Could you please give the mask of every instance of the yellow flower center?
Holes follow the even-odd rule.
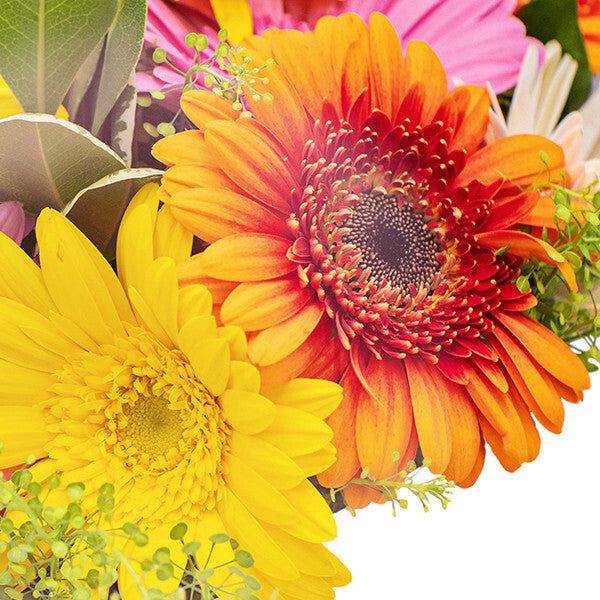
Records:
[[[103,481],[110,480],[124,495],[117,505],[120,518],[137,521],[140,517],[161,520],[172,512],[185,513],[212,509],[224,489],[225,459],[229,451],[228,439],[230,431],[217,401],[196,377],[190,362],[180,350],[167,348],[150,333],[128,326],[128,337],[116,339],[113,345],[103,345],[93,352],[83,352],[71,358],[61,371],[55,374],[56,382],[45,405],[47,427],[54,439],[45,448],[59,470],[68,471],[75,481],[81,468],[81,480],[86,480],[89,470],[101,471]],[[149,498],[145,506],[148,514],[140,515],[140,494]],[[161,501],[167,494],[170,498],[169,504]]]
[[[179,441],[182,437],[183,423],[181,415],[177,412],[169,408],[168,403],[164,398],[147,398],[141,397],[133,404],[125,407],[123,413],[128,418],[121,431],[127,439],[126,444],[142,453],[147,453],[152,457],[157,457],[166,454],[168,450],[177,447]]]

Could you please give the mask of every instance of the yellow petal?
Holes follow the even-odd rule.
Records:
[[[144,298],[164,330],[175,345],[178,333],[178,284],[174,261],[167,257],[160,257],[153,261],[146,272],[144,286]]]
[[[149,305],[144,298],[135,287],[129,287],[128,291],[128,295],[137,320],[143,328],[152,332],[167,348],[173,348],[173,343],[171,339]]]
[[[328,416],[335,410],[342,400],[342,387],[331,381],[298,378],[282,385],[264,387],[262,393],[279,405],[284,405],[296,408],[310,413],[319,418],[324,418]]]
[[[257,368],[247,362],[233,360],[231,363],[230,378],[228,384],[228,389],[243,390],[258,393],[260,389],[260,375]]]
[[[240,547],[252,554],[257,569],[271,576],[286,580],[298,578],[299,572],[292,561],[276,543],[260,524],[230,490],[226,489],[224,496],[217,506],[217,510],[227,528],[227,532],[239,542]]]
[[[227,30],[228,34],[228,41],[232,44],[237,45],[246,36],[252,35],[253,31],[253,25],[252,14],[249,6],[247,0],[209,0],[218,23],[220,27]]]
[[[182,226],[173,216],[169,205],[163,205],[158,212],[154,234],[154,253],[155,257],[171,257],[177,265],[190,257],[192,248],[193,238],[193,234]]]
[[[336,448],[330,443],[317,452],[313,452],[308,454],[298,456],[294,456],[293,460],[304,473],[306,478],[321,473],[331,466],[335,462],[336,456]]]
[[[176,577],[163,581],[159,580],[154,571],[145,574],[138,566],[143,559],[151,557],[158,548],[167,547],[170,551],[170,557],[175,564],[182,566],[187,565],[187,556],[182,551],[182,543],[178,540],[172,540],[169,535],[172,527],[178,523],[170,522],[157,527],[153,527],[142,531],[150,538],[147,546],[139,548],[131,542],[127,543],[123,550],[124,554],[134,560],[129,561],[131,567],[136,571],[136,575],[143,584],[146,590],[156,588],[165,593],[171,593],[176,590],[180,582],[176,572]],[[122,563],[119,568],[119,578],[118,583],[120,593],[124,600],[142,600],[135,579]]]
[[[153,241],[158,205],[158,184],[152,183],[142,187],[133,198],[125,212],[120,225],[117,237],[117,271],[125,289],[132,285],[138,290],[143,289],[145,273],[154,259],[154,245]]]
[[[40,259],[44,281],[49,292],[60,312],[74,321],[98,343],[112,342],[114,334],[125,335],[120,316],[103,276],[96,264],[101,261],[108,265],[97,250],[90,242],[84,243],[77,229],[61,214],[50,209],[44,209],[38,218],[36,231],[40,249]]]
[[[237,326],[225,326],[218,329],[218,336],[223,339],[226,340],[230,348],[231,356],[232,360],[247,360],[247,339],[243,330]]]
[[[235,557],[230,543],[212,544],[209,539],[212,535],[226,533],[227,531],[224,524],[216,510],[206,512],[203,512],[201,516],[197,519],[187,523],[189,528],[186,537],[186,541],[196,541],[201,543],[201,547],[196,554],[196,558],[201,569],[210,568],[214,566],[227,563]]]
[[[237,454],[232,454],[227,459],[227,472],[225,476],[225,480],[229,488],[254,517],[268,523],[279,526],[290,525],[298,515],[288,500],[271,484]]]
[[[229,440],[231,452],[253,466],[258,473],[278,489],[289,489],[298,485],[306,477],[301,468],[286,454],[274,446],[253,435],[247,435],[234,431]]]
[[[329,426],[320,419],[310,414],[292,407],[277,406],[277,411],[274,419],[270,427],[259,434],[262,439],[278,447],[292,457],[318,451],[331,441],[333,434]]]
[[[10,363],[46,372],[52,372],[61,368],[65,360],[63,356],[37,344],[21,330],[20,325],[30,325],[35,327],[43,317],[33,310],[15,301],[5,298],[0,298],[0,357]]]
[[[276,413],[276,408],[274,404],[263,396],[256,393],[240,390],[231,390],[227,389],[219,398],[219,403],[226,419],[233,428],[240,432],[253,435],[266,429],[274,420]]]
[[[288,533],[309,542],[323,542],[334,538],[337,534],[337,526],[332,512],[322,496],[310,482],[305,479],[296,487],[282,492],[297,511],[296,519],[292,524],[283,527]]]
[[[0,463],[1,469],[24,464],[29,456],[33,454],[37,458],[42,458],[44,445],[54,437],[46,430],[43,410],[37,407],[29,407],[5,405],[0,407],[0,440],[5,444],[0,457]]]
[[[212,298],[210,293],[204,285],[193,284],[180,288],[179,292],[178,309],[178,322],[180,330],[189,320],[195,317],[209,315],[212,313]]]
[[[21,302],[45,315],[55,307],[53,302],[44,284],[40,269],[20,247],[4,234],[0,234],[0,263],[2,267],[0,271],[0,295]]]
[[[287,533],[281,528],[264,523],[263,527],[286,553],[302,573],[308,574],[319,577],[323,577],[334,576],[337,572],[337,563],[333,560],[334,555],[321,543],[315,543],[307,542]]]
[[[229,346],[225,340],[219,339],[194,339],[187,335],[182,336],[180,332],[177,344],[188,358],[199,380],[214,397],[221,395],[225,390],[229,378],[230,368],[230,353]]]
[[[31,406],[36,404],[41,400],[47,397],[47,391],[49,387],[54,381],[53,377],[48,373],[17,365],[11,362],[0,360],[0,397],[3,403],[14,405]]]

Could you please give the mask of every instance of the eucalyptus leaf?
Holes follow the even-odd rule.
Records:
[[[132,161],[132,150],[137,104],[137,93],[135,71],[133,69],[129,81],[123,90],[108,117],[110,124],[110,146],[118,153],[129,167]]]
[[[118,0],[85,1],[79,0],[0,0],[0,71],[25,111],[55,113],[82,64],[107,32],[117,12]]]
[[[72,120],[74,120],[80,105],[90,85],[98,67],[98,63],[100,59],[104,45],[104,38],[96,46],[88,56],[77,72],[64,103],[67,110]]]
[[[66,207],[63,211],[71,221],[75,223],[96,246],[110,259],[114,258],[114,253],[117,231],[124,212],[131,198],[145,184],[162,177],[163,171],[147,168],[137,169],[122,169],[106,176],[80,191]]]
[[[143,43],[146,20],[146,0],[120,0],[117,12],[108,32],[98,81],[95,111],[91,131],[96,134],[126,86],[139,58]]]
[[[516,11],[516,15],[522,20],[526,27],[528,35],[536,38],[545,43],[553,39],[557,40],[561,45],[564,53],[571,55],[578,63],[578,68],[563,114],[568,113],[579,108],[589,96],[592,85],[592,77],[582,35],[578,23],[577,0],[533,0]]]
[[[80,126],[47,114],[26,113],[9,117],[0,121],[0,198],[20,202],[30,214],[36,215],[46,206],[61,210],[82,190],[105,176],[127,166],[116,153]]]

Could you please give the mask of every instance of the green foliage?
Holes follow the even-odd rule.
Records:
[[[600,317],[595,298],[600,288],[600,192],[593,193],[590,188],[580,191],[570,190],[563,186],[543,184],[544,193],[555,201],[555,231],[543,230],[542,238],[553,246],[556,253],[570,263],[575,272],[579,288],[576,293],[568,290],[557,268],[538,261],[532,257],[525,263],[516,282],[521,292],[530,289],[538,300],[538,305],[528,312],[531,316],[553,331],[570,345],[584,362],[589,371],[595,371],[598,367],[590,359],[600,362],[600,352],[597,346],[600,329]]]
[[[185,596],[197,600],[214,598],[216,592],[226,592],[232,597],[244,600],[258,600],[253,592],[261,589],[260,582],[239,568],[250,568],[255,563],[248,552],[238,549],[237,543],[224,533],[213,534],[205,559],[201,561],[198,554],[203,550],[201,542],[185,540],[188,528],[185,523],[177,523],[170,532],[171,540],[178,540],[189,558],[187,564],[181,565],[173,563],[168,547],[161,547],[141,559],[128,556],[121,550],[129,540],[139,547],[146,548],[150,537],[135,523],[125,523],[120,526],[113,522],[112,513],[115,504],[114,485],[106,483],[96,492],[95,510],[85,510],[83,502],[89,507],[90,491],[77,481],[63,486],[58,475],[52,475],[43,483],[34,481],[31,471],[25,468],[14,473],[8,483],[0,479],[0,528],[0,554],[4,555],[9,564],[0,571],[0,600],[20,600],[32,598],[47,600],[88,600],[93,589],[102,598],[108,598],[110,589],[118,580],[119,570],[126,570],[131,574],[143,600],[180,600]],[[152,571],[160,581],[176,580],[179,585],[177,590],[169,594],[144,587],[144,576]],[[216,565],[211,559],[215,544],[230,544],[233,558],[228,562]],[[54,506],[55,491],[65,490],[70,502],[65,506]]]
[[[420,474],[424,467],[428,467],[431,463],[430,459],[424,458],[422,466],[418,467],[414,461],[410,461],[406,466],[402,467],[399,463],[400,457],[398,452],[394,452],[391,457],[395,467],[394,473],[385,479],[378,479],[371,475],[368,466],[363,469],[359,478],[354,478],[342,487],[330,490],[331,501],[335,503],[337,494],[343,491],[350,484],[360,485],[380,493],[387,501],[391,502],[393,515],[396,516],[396,506],[402,509],[408,508],[408,500],[400,495],[401,490],[410,493],[420,501],[424,511],[428,512],[431,499],[438,500],[443,508],[447,508],[455,483],[446,480],[442,475],[421,483],[415,481],[416,476]],[[346,508],[354,515],[354,510],[347,505]]]
[[[103,0],[99,2],[83,2],[76,0],[0,0],[0,71],[25,111],[55,113],[79,69],[107,32],[117,13],[118,0]]]
[[[170,62],[167,51],[162,48],[156,48],[153,53],[154,62],[168,66],[184,78],[184,84],[164,92],[152,91],[149,95],[156,100],[163,100],[168,93],[178,93],[195,89],[208,89],[230,101],[234,110],[239,110],[242,115],[250,116],[250,112],[246,110],[245,98],[249,95],[256,101],[261,100],[267,104],[273,102],[273,95],[267,92],[261,93],[252,86],[257,82],[267,84],[269,79],[261,74],[263,70],[273,65],[274,61],[270,59],[263,65],[257,67],[253,65],[251,58],[246,55],[243,47],[236,48],[227,43],[227,30],[221,29],[218,33],[219,42],[211,56],[206,57],[205,52],[208,47],[208,39],[204,34],[191,33],[186,36],[186,45],[194,51],[194,57],[187,72],[183,72]],[[144,128],[152,137],[167,136],[177,132],[174,124],[181,111],[178,111],[170,122],[160,123],[156,126],[144,122]],[[150,98],[142,98],[140,103],[145,104]]]
[[[555,38],[561,45],[564,53],[570,54],[578,63],[578,68],[563,114],[568,113],[579,108],[588,97],[591,89],[592,79],[589,63],[582,36],[578,23],[577,6],[577,0],[534,0],[519,9],[516,14],[525,24],[528,35],[535,37],[545,43]]]

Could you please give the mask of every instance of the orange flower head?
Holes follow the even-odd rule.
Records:
[[[319,477],[323,486],[343,485],[367,467],[377,479],[394,475],[393,452],[399,453],[402,465],[414,457],[419,443],[433,470],[464,486],[472,485],[482,469],[486,440],[506,469],[513,470],[536,457],[540,441],[532,416],[552,431],[560,431],[564,414],[561,398],[576,402],[590,382],[586,370],[564,342],[522,312],[536,305],[535,297],[514,285],[522,260],[531,256],[556,265],[574,288],[574,272],[543,240],[519,230],[519,224],[536,224],[539,194],[522,190],[536,181],[559,180],[564,158],[560,148],[545,138],[529,135],[506,137],[481,148],[488,120],[488,96],[482,88],[462,85],[449,93],[443,66],[425,42],[410,42],[404,58],[396,34],[385,17],[374,14],[368,27],[354,15],[321,19],[313,33],[272,30],[243,42],[259,65],[272,57],[277,64],[268,71],[269,83],[248,101],[254,118],[240,117],[225,100],[206,92],[190,92],[182,98],[183,109],[198,128],[163,139],[155,147],[155,156],[170,166],[163,179],[162,197],[178,220],[211,246],[179,267],[180,283],[202,282],[212,290],[222,323],[239,325],[249,333],[249,355],[267,381],[277,383],[299,375],[341,380],[345,399],[329,419],[338,453],[337,462]],[[345,490],[347,501],[357,508],[381,497],[365,488],[350,484]],[[266,90],[275,98],[271,106],[256,98]]]

